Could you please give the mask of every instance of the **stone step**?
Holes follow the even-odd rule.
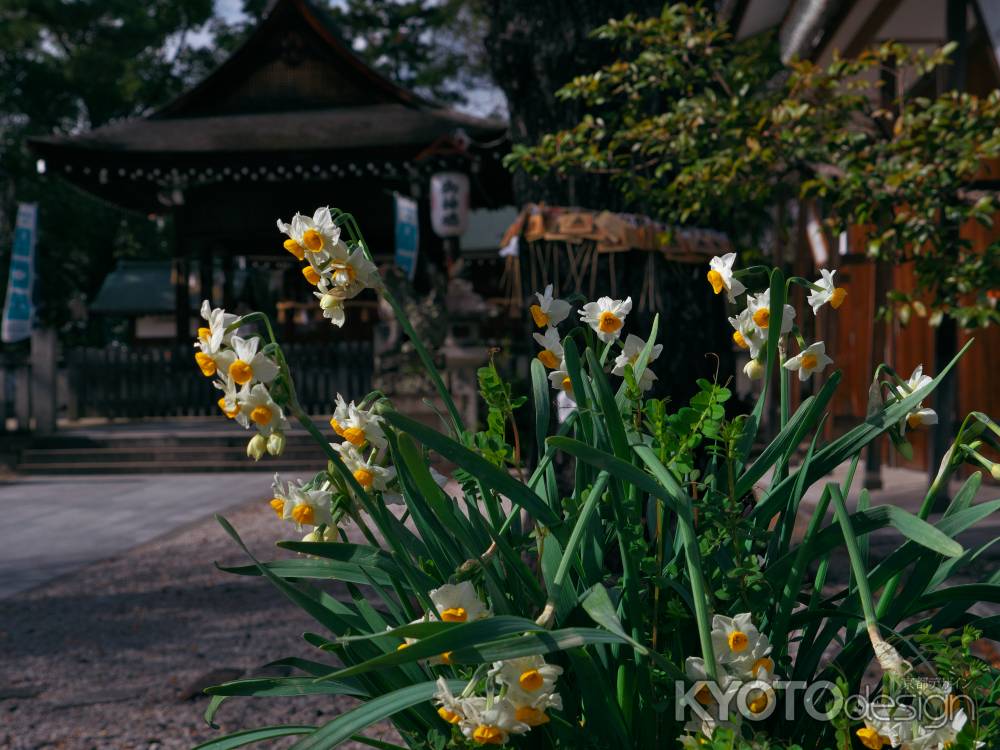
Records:
[[[18,465],[17,472],[25,474],[44,474],[48,475],[71,474],[187,473],[246,471],[272,471],[284,474],[294,474],[303,478],[308,478],[324,467],[323,462],[299,460],[287,461],[282,458],[254,462],[245,457],[240,461],[233,460],[217,461],[195,460],[171,461],[111,461],[23,463]]]
[[[295,472],[305,477],[323,469],[327,463],[312,436],[297,423],[291,423],[286,432],[286,445],[283,456],[276,458],[266,456],[256,463],[246,457],[246,446],[255,431],[242,429],[222,418],[190,418],[144,420],[82,424],[78,423],[47,436],[35,436],[15,454],[14,471],[28,474],[159,473],[173,472],[262,471]],[[337,439],[328,423],[329,415],[314,415],[312,419],[320,431],[333,443]],[[425,407],[419,408],[407,402],[413,416],[437,426],[437,417]]]
[[[246,459],[245,444],[234,446],[211,446],[207,447],[143,445],[126,448],[84,448],[28,449],[21,453],[21,464],[91,462],[112,462],[181,461],[185,460],[200,461],[210,460],[229,461]],[[319,447],[314,445],[288,446],[280,457],[287,460],[323,460]]]
[[[190,472],[265,470],[311,474],[325,467],[325,459],[312,437],[298,425],[291,425],[286,435],[286,448],[281,458],[266,457],[257,464],[245,456],[247,443],[255,433],[217,419],[104,424],[70,429],[33,439],[20,450],[14,470],[27,474]],[[316,423],[332,441],[336,439],[323,417],[317,417]]]
[[[197,431],[186,432],[138,433],[129,431],[86,434],[70,433],[35,438],[31,441],[29,450],[52,450],[112,448],[128,449],[144,445],[194,447],[200,448],[211,447],[244,447],[252,436],[253,431],[236,428],[217,432]],[[313,445],[314,441],[306,432],[299,430],[286,433],[286,444],[290,447],[301,445]],[[324,432],[332,441],[337,438],[328,427]]]

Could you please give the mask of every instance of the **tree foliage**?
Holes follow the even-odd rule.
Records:
[[[485,21],[478,4],[460,0],[397,0],[393,2],[374,0],[347,0],[343,3],[330,4],[329,9],[335,28],[369,64],[403,86],[441,102],[468,104],[470,91],[489,85],[483,43]]]
[[[950,47],[926,52],[891,43],[824,67],[803,60],[781,67],[775,40],[763,37],[739,42],[702,6],[671,5],[656,18],[625,17],[597,28],[594,36],[618,46],[620,58],[570,82],[556,93],[562,100],[582,104],[586,111],[575,125],[543,136],[536,145],[515,147],[508,163],[533,175],[582,173],[608,175],[631,207],[651,213],[668,222],[720,226],[745,247],[752,246],[773,223],[772,208],[791,198],[818,198],[833,232],[858,224],[871,228],[869,255],[890,262],[914,259],[918,284],[913,296],[896,293],[896,302],[916,302],[918,311],[929,308],[937,321],[945,313],[970,326],[1000,319],[987,292],[1000,286],[1000,243],[976,253],[957,229],[970,220],[990,227],[997,206],[994,194],[977,190],[975,179],[985,161],[1000,157],[1000,91],[982,99],[957,91],[932,97],[909,95],[909,87],[949,62]],[[883,80],[895,76],[896,91],[883,92]]]
[[[159,225],[96,200],[63,182],[39,176],[24,140],[30,136],[78,132],[142,113],[176,95],[215,63],[215,53],[209,48],[192,45],[193,35],[204,28],[214,12],[211,0],[177,0],[77,2],[62,0],[0,0],[0,131],[0,239],[0,283],[5,279],[15,201],[40,202],[39,281],[42,319],[53,324],[66,324],[72,316],[69,301],[93,294],[117,258],[164,255],[168,246]]]
[[[575,77],[612,61],[615,50],[607,40],[592,35],[590,31],[610,18],[630,12],[652,14],[659,11],[663,0],[588,0],[537,2],[533,0],[479,0],[488,19],[485,44],[493,80],[502,88],[508,101],[511,140],[515,144],[533,144],[545,133],[571,126],[582,114],[581,106],[565,98],[560,99],[555,92]],[[515,172],[514,189],[516,202],[543,201],[552,204],[577,205],[606,208],[618,208],[615,194],[602,179],[563,179],[551,174],[532,181]]]

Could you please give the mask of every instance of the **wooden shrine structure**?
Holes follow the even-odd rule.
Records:
[[[378,261],[391,261],[394,249],[393,192],[420,200],[421,258],[433,261],[443,251],[429,224],[428,183],[432,172],[459,171],[470,175],[472,207],[493,207],[511,202],[511,180],[499,161],[507,149],[506,123],[468,116],[433,104],[390,81],[360,60],[330,26],[328,18],[307,0],[276,0],[266,17],[235,52],[202,82],[149,116],[119,122],[76,135],[61,135],[32,139],[30,145],[47,170],[108,201],[135,211],[172,217],[176,236],[173,270],[177,338],[186,340],[192,329],[197,294],[230,308],[235,304],[232,283],[234,266],[264,269],[248,299],[263,310],[284,298],[303,302],[284,316],[302,339],[298,324],[319,326],[294,259],[285,252],[274,222],[325,204],[356,213]],[[373,309],[353,317],[356,326],[375,317]],[[355,304],[372,308],[376,302],[361,298]]]

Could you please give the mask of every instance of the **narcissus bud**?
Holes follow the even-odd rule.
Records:
[[[765,373],[765,366],[757,359],[752,359],[744,366],[743,371],[750,380],[758,380],[763,378]]]
[[[324,294],[320,299],[319,304],[321,308],[325,310],[330,308],[336,305],[337,299],[334,295],[330,294]]]
[[[336,531],[336,527],[326,526],[324,527],[321,535],[318,527],[304,536],[302,539],[303,542],[333,542],[338,541]]]
[[[275,430],[267,439],[266,444],[266,450],[269,455],[274,456],[280,456],[284,451],[286,440],[284,433]]]
[[[264,436],[258,433],[250,440],[247,446],[247,456],[258,462],[263,456],[267,449],[267,441]]]

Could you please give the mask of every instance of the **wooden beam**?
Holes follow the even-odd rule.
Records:
[[[841,51],[842,56],[847,57],[855,56],[868,47],[877,33],[899,7],[903,0],[878,0],[860,25],[857,34],[849,40]],[[814,55],[813,59],[818,59],[825,53],[827,46],[834,40],[835,32],[828,33]],[[857,4],[857,2],[852,2],[847,12],[836,21],[842,23]]]
[[[951,65],[945,66],[946,76],[946,90],[964,91],[966,87],[968,66],[969,48],[969,37],[967,24],[968,0],[947,0],[946,13],[946,21],[947,37],[949,42],[955,42],[957,46],[951,58]]]

